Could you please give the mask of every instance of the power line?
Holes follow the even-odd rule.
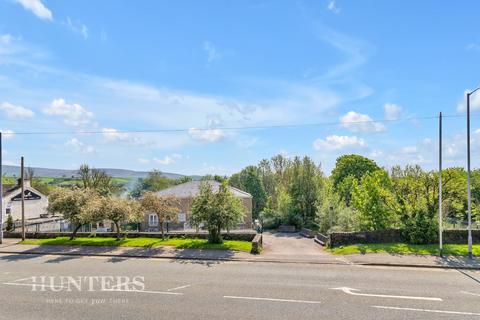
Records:
[[[438,115],[437,116],[409,117],[392,119],[353,121],[345,121],[323,122],[316,123],[296,124],[271,125],[257,126],[206,127],[200,128],[152,129],[112,130],[90,130],[68,131],[36,131],[4,132],[4,134],[21,135],[65,135],[88,134],[98,134],[109,135],[128,133],[173,133],[197,131],[224,130],[228,131],[241,130],[254,130],[271,129],[290,128],[309,127],[330,126],[334,125],[357,124],[380,123],[386,123],[417,120],[427,120],[438,119]],[[443,118],[458,118],[465,117],[465,115],[443,115]],[[475,116],[480,116],[480,114],[476,114]]]

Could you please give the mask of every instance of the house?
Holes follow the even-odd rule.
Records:
[[[188,223],[189,216],[191,213],[191,207],[193,199],[198,196],[201,183],[201,181],[192,181],[181,184],[156,192],[156,195],[162,197],[176,197],[179,201],[179,211],[176,222],[169,222],[167,227],[171,230],[176,229],[186,230],[192,228]],[[237,227],[242,228],[251,228],[252,222],[252,195],[236,188],[229,186],[229,190],[233,193],[234,196],[241,199],[245,208],[245,214],[243,223]],[[146,214],[140,227],[142,231],[155,232],[160,231],[158,217],[154,214]],[[221,183],[212,180],[206,181],[211,185],[213,192],[218,192]]]
[[[48,216],[47,208],[48,204],[48,197],[32,187],[29,180],[24,180],[24,189],[25,211],[25,220],[43,218]],[[22,216],[21,185],[19,180],[16,185],[4,185],[4,191],[2,195],[3,208],[4,222],[10,214],[14,220],[21,220]]]

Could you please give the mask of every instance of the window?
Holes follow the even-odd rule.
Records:
[[[158,224],[158,218],[156,214],[150,214],[149,217],[149,226],[157,226]]]
[[[6,210],[6,214],[11,214],[11,208],[7,207]]]

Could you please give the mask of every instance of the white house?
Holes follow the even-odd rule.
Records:
[[[26,220],[47,216],[48,197],[32,187],[29,180],[24,180],[25,217]],[[16,185],[10,186],[5,186],[2,197],[3,205],[3,213],[5,220],[10,214],[14,220],[20,220],[22,216],[21,205],[21,186],[19,181]]]

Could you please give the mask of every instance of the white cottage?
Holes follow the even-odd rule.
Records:
[[[29,180],[24,180],[25,217],[26,220],[38,218],[47,216],[48,197],[32,187]],[[21,189],[20,180],[16,185],[8,187],[6,185],[2,196],[3,206],[3,212],[5,219],[10,215],[11,215],[14,221],[21,218]]]

